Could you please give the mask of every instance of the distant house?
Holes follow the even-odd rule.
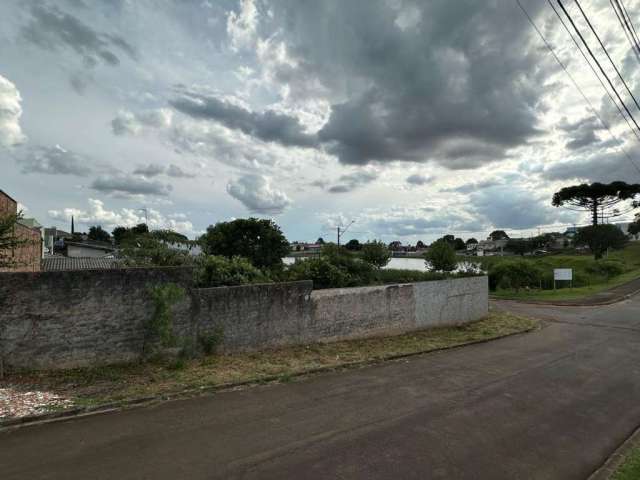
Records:
[[[123,264],[120,260],[111,258],[79,258],[67,257],[59,255],[47,256],[42,259],[42,271],[60,271],[83,270],[97,270],[122,268]]]
[[[40,271],[40,262],[43,255],[43,251],[41,225],[34,219],[28,218],[19,220],[15,225],[14,230],[14,235],[19,238],[26,241],[25,244],[15,248],[9,254],[15,265],[9,268],[0,269],[0,271]],[[14,215],[18,212],[17,207],[17,201],[0,189],[0,216]]]
[[[70,233],[60,229],[56,227],[51,227],[47,228],[44,228],[44,248],[48,253],[53,254],[56,246],[62,248],[64,244],[64,240],[73,240],[73,235]]]
[[[65,256],[72,258],[100,258],[112,256],[115,250],[115,249],[111,244],[103,242],[87,241],[78,242],[74,241],[68,241],[64,240],[64,246]]]

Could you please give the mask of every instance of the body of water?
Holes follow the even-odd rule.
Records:
[[[427,267],[424,259],[416,258],[403,258],[393,257],[384,268],[387,269],[399,269],[421,271],[428,271]],[[477,264],[466,262],[462,262],[458,264],[458,270],[466,270],[472,268],[478,268]],[[294,263],[296,259],[295,257],[285,257],[283,260],[285,264],[289,265]],[[298,257],[302,260],[306,257]]]

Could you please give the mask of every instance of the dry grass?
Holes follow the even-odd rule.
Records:
[[[254,353],[219,355],[193,360],[178,360],[150,363],[140,363],[106,367],[53,372],[13,374],[5,380],[14,387],[50,391],[73,400],[76,405],[90,405],[147,396],[176,393],[185,390],[244,382],[274,380],[287,381],[293,376],[316,369],[342,367],[346,365],[377,361],[401,355],[432,351],[500,337],[537,328],[538,321],[502,312],[493,312],[485,319],[461,327],[432,329],[397,336],[290,347]]]

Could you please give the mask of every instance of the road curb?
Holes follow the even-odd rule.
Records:
[[[640,289],[639,289],[628,294],[618,296],[612,299],[599,302],[592,302],[588,303],[583,301],[566,301],[565,303],[549,301],[537,301],[533,300],[529,301],[525,300],[511,299],[501,298],[490,296],[490,300],[495,301],[513,302],[514,303],[529,305],[554,306],[567,307],[579,307],[602,306],[612,305],[627,300],[636,295],[640,294]]]
[[[609,456],[606,460],[587,480],[610,480],[613,474],[620,466],[624,462],[629,451],[636,447],[640,446],[640,426]]]
[[[290,374],[279,374],[266,377],[238,382],[228,383],[210,386],[186,389],[176,392],[136,398],[87,407],[78,407],[67,410],[4,420],[0,420],[0,434],[21,428],[57,422],[62,422],[85,417],[115,412],[133,408],[148,406],[174,400],[193,398],[203,395],[229,391],[242,387],[255,386],[282,381],[285,377],[289,379],[362,367],[370,366],[417,356],[431,354],[486,343],[529,333],[538,330],[542,327],[543,321],[539,319],[533,318],[538,323],[534,326],[522,331],[510,333],[487,339],[471,341],[457,345],[388,356],[364,361],[350,362],[335,366],[317,367],[303,370]]]

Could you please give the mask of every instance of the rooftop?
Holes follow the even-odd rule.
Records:
[[[97,258],[75,258],[60,256],[50,256],[42,259],[41,268],[42,271],[58,271],[81,270],[114,269],[122,268],[123,266],[121,262],[117,259]]]

